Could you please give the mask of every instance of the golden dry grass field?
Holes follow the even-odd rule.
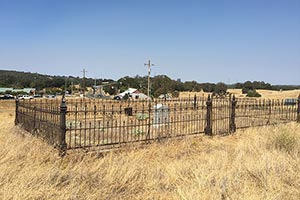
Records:
[[[256,90],[258,93],[262,95],[261,98],[268,99],[278,99],[293,98],[297,98],[300,94],[300,90],[292,90],[282,91],[264,90]],[[206,98],[207,95],[211,93],[199,92],[180,92],[180,97],[184,98],[188,97],[192,97],[196,94],[198,96],[203,96],[203,94]],[[232,94],[233,94],[237,97],[244,97],[247,95],[243,94],[242,93],[242,89],[228,89],[227,91]]]
[[[150,144],[144,148],[126,150],[111,152],[101,156],[100,154],[68,153],[64,158],[60,158],[55,150],[38,139],[26,134],[18,127],[14,127],[14,106],[13,102],[0,101],[0,199],[56,199],[82,200],[87,199],[214,199],[279,199],[299,199],[300,195],[300,124],[294,123],[283,125],[249,129],[224,137],[207,137],[203,136],[161,143]]]

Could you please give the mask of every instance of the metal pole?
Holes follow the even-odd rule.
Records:
[[[150,59],[148,62],[148,87],[147,92],[148,90],[148,95],[150,98],[150,75],[151,71],[150,64]]]
[[[85,96],[85,80],[86,72],[87,72],[84,68],[82,72],[83,72],[83,96]]]
[[[298,101],[297,104],[298,102],[297,111],[297,122],[300,123],[300,93],[298,97]]]
[[[67,87],[67,78],[65,78],[65,92],[64,92],[66,95]]]
[[[148,83],[147,94],[149,98],[150,96],[150,80],[151,66],[154,66],[154,64],[151,64],[151,61],[149,59],[147,64],[143,64],[148,67]]]
[[[205,133],[205,135],[212,136],[212,119],[211,121],[212,115],[211,117],[212,111],[212,100],[209,94],[206,104],[207,108],[206,119],[206,126],[204,131]]]
[[[64,156],[66,152],[67,146],[65,139],[66,137],[66,118],[67,106],[65,101],[65,97],[63,94],[62,100],[60,106],[60,125],[59,142],[59,154],[60,156]]]
[[[74,84],[72,80],[71,86],[72,84],[71,89],[71,93],[73,96],[73,90]]]
[[[19,108],[19,99],[16,99],[15,103],[16,103],[15,117],[15,124],[16,126],[19,122],[18,116]]]
[[[193,105],[194,111],[197,107],[197,98],[195,93],[194,97],[194,101]]]
[[[231,102],[232,105],[231,110],[230,126],[230,128],[229,132],[232,133],[236,132],[236,126],[235,122],[236,112],[236,106],[237,102],[235,96],[234,94]]]

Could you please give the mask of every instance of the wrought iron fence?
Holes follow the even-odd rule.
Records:
[[[64,140],[66,130],[65,127],[66,106],[64,101],[43,99],[44,100],[16,100],[15,124],[20,126],[27,131],[36,136],[41,138],[48,143],[60,149],[63,155],[66,148],[65,139]]]
[[[284,100],[260,100],[227,98],[223,99],[216,99],[200,97],[193,98],[166,100],[144,101],[124,101],[93,99],[65,100],[63,97],[62,101],[54,100],[30,100],[16,101],[16,124],[21,124],[24,129],[35,135],[42,137],[49,143],[58,147],[62,153],[67,149],[86,148],[104,148],[119,146],[123,144],[152,141],[197,134],[216,135],[232,133],[236,131],[236,129],[282,123],[293,121],[300,121],[299,113],[300,111],[300,96],[298,99],[298,103],[294,105],[285,105]]]

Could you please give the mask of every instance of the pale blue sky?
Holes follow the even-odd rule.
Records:
[[[0,69],[28,71],[56,75],[66,75],[81,76],[83,67],[87,69],[87,77],[118,79],[126,75],[133,76],[138,75],[143,76],[148,73],[144,64],[150,58],[156,65],[152,71],[152,75],[165,74],[174,79],[180,78],[184,81],[189,80],[195,80],[199,82],[243,82],[247,80],[261,80],[275,84],[300,84],[300,0],[209,0],[205,1],[173,0],[100,0],[96,1],[86,0],[19,0],[0,0]]]

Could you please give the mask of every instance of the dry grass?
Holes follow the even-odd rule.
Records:
[[[299,199],[300,193],[300,125],[295,123],[273,127],[248,129],[243,132],[239,131],[234,135],[226,137],[208,137],[190,138],[179,141],[168,142],[163,144],[152,144],[143,149],[129,150],[121,152],[111,152],[102,157],[89,154],[69,154],[63,159],[57,156],[56,151],[39,140],[27,135],[23,135],[21,130],[13,126],[13,108],[9,112],[0,112],[0,199],[110,199],[243,199]]]
[[[262,95],[261,99],[262,98],[269,99],[278,99],[293,98],[297,98],[300,93],[300,90],[292,90],[282,91],[264,90],[257,90],[258,93]],[[200,97],[204,95],[206,97],[212,93],[198,92],[180,92],[180,97],[184,98],[185,97],[190,97],[192,98],[195,94]],[[244,97],[247,95],[243,94],[242,93],[242,89],[228,89],[228,92],[235,95],[237,97]]]

